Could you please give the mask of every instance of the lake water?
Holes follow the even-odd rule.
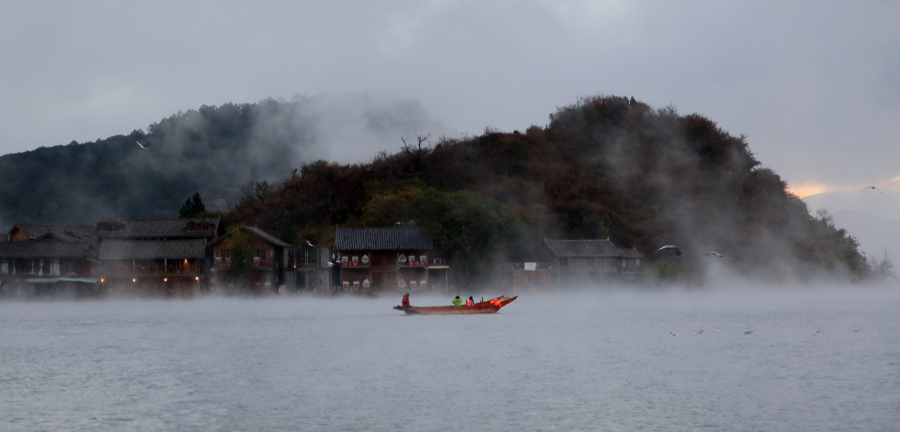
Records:
[[[0,431],[139,431],[157,430],[200,431],[317,430],[330,431],[431,430],[529,431],[616,430],[679,431],[900,431],[900,289],[747,289],[743,290],[661,291],[645,292],[611,291],[566,295],[526,294],[494,315],[452,316],[407,316],[391,309],[400,298],[362,299],[267,298],[263,299],[205,298],[188,301],[134,300],[0,302]],[[412,297],[413,305],[449,304],[450,297]]]

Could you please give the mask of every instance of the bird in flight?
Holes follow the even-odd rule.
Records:
[[[307,240],[306,243],[307,241],[308,246],[313,247],[315,246],[312,244]]]
[[[876,190],[881,194],[883,194],[883,192],[879,189],[874,186],[868,186],[864,188],[863,191],[870,189]]]
[[[712,255],[714,255],[720,257],[720,258],[724,256],[719,253],[714,251],[711,251],[707,253],[703,256]]]
[[[147,149],[149,146],[149,144],[146,146],[137,141],[136,140],[137,145],[141,148],[139,149],[147,150]]]
[[[675,252],[676,256],[680,256],[681,254],[680,248],[676,246],[672,245],[666,245],[656,250],[658,251],[656,252],[661,251],[666,249],[670,249]]]

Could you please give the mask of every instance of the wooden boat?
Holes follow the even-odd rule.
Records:
[[[455,314],[476,314],[495,313],[503,307],[515,300],[518,296],[512,297],[501,296],[493,299],[476,303],[472,306],[411,306],[407,307],[399,306],[394,306],[393,309],[403,311],[409,314],[434,315]]]

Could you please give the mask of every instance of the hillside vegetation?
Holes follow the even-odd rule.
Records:
[[[14,223],[59,223],[90,224],[100,217],[147,218],[177,217],[180,205],[196,191],[200,192],[208,208],[223,210],[240,198],[240,188],[252,180],[275,180],[283,178],[299,165],[319,159],[345,159],[371,156],[401,135],[415,133],[425,129],[442,130],[439,124],[430,119],[417,102],[360,95],[324,96],[296,97],[290,101],[265,100],[258,103],[209,106],[176,114],[151,125],[146,132],[139,130],[91,142],[39,148],[33,151],[0,156],[0,223],[6,230]],[[343,151],[343,146],[353,146],[354,152]],[[138,141],[148,148],[141,150]]]
[[[832,225],[827,215],[811,218],[803,201],[785,191],[785,182],[755,159],[744,136],[732,136],[703,115],[679,115],[674,108],[654,109],[633,99],[597,95],[552,113],[548,126],[507,133],[487,130],[483,135],[461,139],[406,139],[398,153],[382,153],[367,163],[346,165],[325,161],[307,163],[279,182],[252,182],[228,215],[228,219],[269,229],[287,241],[300,244],[308,240],[323,243],[331,242],[335,226],[381,226],[413,222],[431,229],[441,253],[452,259],[456,274],[477,283],[499,261],[541,261],[549,258],[541,245],[544,238],[571,239],[609,238],[619,247],[636,247],[654,263],[653,272],[660,277],[699,280],[713,259],[744,275],[789,281],[823,275],[862,279],[871,272],[854,239]],[[681,257],[654,250],[665,244],[675,244],[685,252]],[[703,254],[714,250],[726,256],[721,259]]]

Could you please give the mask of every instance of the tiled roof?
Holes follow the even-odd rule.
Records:
[[[608,240],[546,240],[545,238],[544,242],[554,255],[558,257],[621,257],[623,252],[618,249]]]
[[[409,227],[399,227],[337,228],[335,239],[335,250],[433,250],[433,240],[425,228],[417,226]]]
[[[291,245],[267,233],[261,229],[257,227],[242,226],[243,230],[252,234],[274,245],[282,247],[290,247]]]
[[[99,221],[94,229],[94,235],[105,238],[146,238],[150,239],[159,238],[207,238],[214,235],[218,226],[219,218],[212,219],[158,219],[136,220],[103,219]]]
[[[624,258],[644,258],[643,254],[639,252],[636,248],[631,248],[627,249],[619,249],[622,254],[623,259]]]
[[[73,243],[67,242],[0,242],[0,257],[5,258],[70,258],[89,257],[94,255],[88,247],[90,243],[84,242]]]
[[[79,238],[72,235],[66,233],[52,232],[48,232],[33,239],[35,241],[44,241],[50,238],[53,238],[59,241],[66,242],[82,242],[86,239]]]
[[[110,239],[104,240],[100,248],[99,259],[171,259],[204,258],[206,249],[206,239],[198,239],[164,240],[126,240]]]
[[[269,234],[257,227],[242,226],[241,229],[263,240],[276,246],[285,247],[289,247],[293,246]],[[226,240],[230,237],[230,233],[218,237],[207,244],[207,246],[211,247],[221,242]]]
[[[82,241],[86,240],[90,237],[94,227],[90,226],[74,225],[42,225],[18,224],[12,229],[18,229],[30,238],[35,239],[44,235],[50,233],[62,241]]]

